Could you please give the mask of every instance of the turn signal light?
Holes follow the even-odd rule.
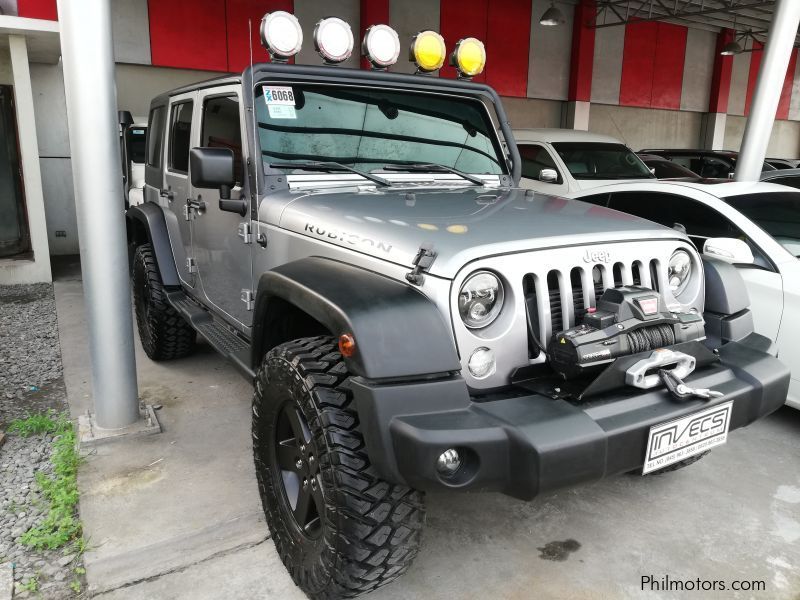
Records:
[[[348,358],[352,357],[355,353],[356,347],[356,343],[352,335],[347,333],[343,334],[339,337],[338,346],[339,350],[343,357]]]

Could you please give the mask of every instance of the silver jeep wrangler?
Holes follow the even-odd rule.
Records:
[[[746,292],[734,268],[701,257],[684,233],[607,209],[518,188],[521,161],[501,101],[492,88],[467,81],[380,72],[269,63],[247,68],[244,73],[174,90],[152,100],[148,126],[145,202],[127,211],[136,315],[141,343],[153,361],[189,355],[198,333],[254,382],[252,433],[256,473],[267,521],[278,552],[297,584],[313,598],[349,597],[375,589],[406,571],[419,549],[426,490],[493,490],[527,500],[545,491],[633,471],[645,473],[684,466],[726,439],[727,434],[781,407],[789,384],[789,371],[771,355],[771,342],[753,333]]]

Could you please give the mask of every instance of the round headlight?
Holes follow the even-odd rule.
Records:
[[[261,42],[274,61],[286,61],[301,50],[303,39],[303,34],[298,20],[293,14],[283,11],[276,11],[265,14],[262,20],[260,30]]]
[[[342,62],[351,56],[354,44],[354,39],[350,25],[339,17],[329,17],[321,20],[317,23],[313,35],[316,50],[327,63],[333,64]]]
[[[502,309],[504,297],[504,292],[502,284],[497,276],[487,271],[480,271],[472,275],[464,282],[459,293],[458,306],[460,315],[465,325],[470,328],[479,328],[486,327],[496,319]]]
[[[672,293],[676,296],[682,293],[689,282],[692,271],[692,259],[688,252],[684,250],[676,250],[673,254],[669,261],[667,277],[669,286]]]

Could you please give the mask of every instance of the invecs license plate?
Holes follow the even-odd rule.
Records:
[[[729,428],[733,402],[729,401],[677,419],[657,425],[650,428],[643,470],[643,475],[660,469],[725,443]]]

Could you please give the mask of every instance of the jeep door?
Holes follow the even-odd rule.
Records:
[[[250,214],[242,215],[221,210],[219,204],[220,194],[218,189],[206,189],[192,188],[191,197],[202,205],[203,209],[195,212],[193,222],[193,253],[197,265],[204,301],[213,306],[234,325],[240,327],[250,327],[252,319],[251,307],[245,296],[252,288],[251,251],[252,245],[244,230],[250,226]],[[231,192],[231,198],[238,199],[242,197],[245,172],[244,167],[247,157],[243,155],[242,139],[247,139],[244,134],[239,86],[225,86],[200,91],[198,95],[199,127],[196,145],[203,147],[227,148],[233,151],[236,183]]]
[[[190,215],[186,212],[187,202],[190,195],[189,171],[189,153],[191,146],[191,135],[194,112],[195,92],[173,97],[170,101],[165,151],[163,188],[159,192],[159,204],[163,207],[177,270],[182,283],[189,287],[195,287],[195,268],[190,262],[192,255],[192,236]]]

